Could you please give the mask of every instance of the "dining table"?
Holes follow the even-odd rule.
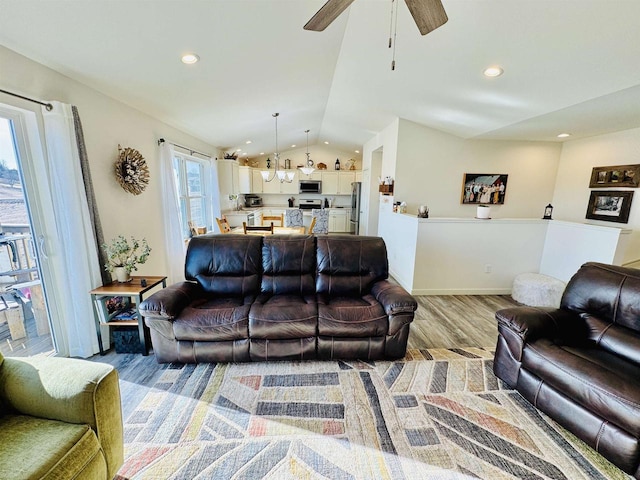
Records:
[[[273,235],[303,235],[307,232],[304,226],[294,227],[284,227],[274,226],[273,231]],[[248,231],[247,234],[250,235],[262,235],[262,236],[272,234],[268,231]],[[244,230],[243,227],[234,227],[230,233],[235,234],[244,234]]]

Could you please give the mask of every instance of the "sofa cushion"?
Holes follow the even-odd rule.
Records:
[[[249,314],[249,336],[253,339],[289,339],[311,337],[317,335],[317,326],[318,308],[314,295],[277,295],[261,294],[252,305]]]
[[[334,297],[326,295],[318,295],[318,332],[319,336],[336,337],[381,337],[387,335],[389,322],[383,307],[372,295],[366,295],[362,297]]]
[[[622,326],[640,333],[640,270],[632,268],[626,268],[590,262],[583,265],[580,269],[572,278],[568,284],[562,299],[561,307],[578,313],[587,313],[597,317],[606,322]]]
[[[334,296],[349,296],[360,297],[369,293],[374,283],[388,278],[388,267],[386,247],[383,239],[378,237],[372,237],[345,235],[317,237],[317,265],[318,273],[316,281],[316,293]]]
[[[177,340],[204,341],[226,341],[248,338],[248,320],[251,303],[253,296],[245,297],[218,297],[198,300],[183,309],[179,316],[173,320],[173,332]]]
[[[275,295],[288,294],[307,295],[315,293],[316,245],[315,236],[278,236],[264,238],[262,250],[262,263],[263,273],[261,287],[261,292]]]
[[[547,339],[541,339],[530,344],[523,350],[522,367],[531,372],[558,391],[602,418],[624,428],[636,437],[640,435],[640,385],[637,380],[640,376],[640,366],[597,347],[589,348],[579,348],[558,345]]]
[[[0,445],[0,475],[3,480],[14,480],[32,478],[107,478],[107,467],[100,445],[94,432],[88,425],[68,423],[22,415],[6,415],[0,418],[0,429],[3,439]]]
[[[258,294],[260,286],[260,276],[262,268],[262,237],[250,235],[206,235],[195,237],[190,240],[186,256],[185,267],[185,280],[194,280],[198,282],[205,292],[221,295],[233,295],[244,296],[250,294]]]
[[[639,365],[640,365],[640,334],[634,330],[610,322],[604,321],[597,317],[584,313],[581,316],[586,328],[588,338],[602,348]]]

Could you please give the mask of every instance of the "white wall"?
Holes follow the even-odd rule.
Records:
[[[402,119],[399,123],[395,172],[396,185],[394,191],[395,201],[407,201],[408,213],[416,213],[419,205],[428,204],[431,217],[457,217],[470,218],[475,216],[476,205],[461,205],[463,173],[486,173],[509,174],[504,205],[495,205],[491,207],[492,218],[541,218],[545,207],[553,198],[556,174],[560,160],[561,144],[546,142],[505,141],[483,140],[467,140]]]
[[[556,187],[553,198],[554,211],[553,215],[555,219],[632,229],[623,264],[640,259],[640,194],[637,189],[630,189],[635,192],[628,223],[624,224],[586,220],[585,216],[590,194],[589,182],[593,167],[616,165],[635,164],[640,163],[640,128],[638,128],[589,138],[564,142],[556,182]]]
[[[159,150],[157,139],[163,138],[215,156],[220,154],[214,147],[54,71],[0,46],[0,88],[43,100],[57,100],[77,106],[82,123],[99,212],[106,240],[121,234],[138,238],[146,237],[153,250],[147,263],[139,267],[138,273],[142,275],[161,275],[166,273],[164,250],[159,173]],[[118,144],[139,150],[147,162],[150,172],[150,185],[141,195],[134,196],[124,191],[116,182],[113,171],[113,165],[118,155]],[[40,106],[0,93],[0,102],[37,112],[40,119]]]
[[[590,262],[597,262],[617,265],[621,264],[626,252],[631,231],[615,227],[614,224],[603,226],[554,220],[549,223],[539,272],[567,282],[574,275],[583,263]]]

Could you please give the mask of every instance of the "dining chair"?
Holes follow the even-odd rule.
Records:
[[[265,223],[265,222],[274,221],[279,221],[280,223],[279,227],[281,227],[285,226],[284,221],[284,214],[280,214],[282,215],[263,215],[262,220],[262,224],[264,227]]]
[[[216,221],[220,231],[221,232],[219,233],[226,234],[231,232],[231,228],[225,215],[224,216],[223,214],[221,219],[216,217]]]
[[[301,209],[289,209],[285,210],[284,217],[284,227],[301,227],[304,225],[303,220],[303,213]]]
[[[313,231],[316,223],[316,219],[314,216],[311,221],[311,223],[308,232],[309,234],[313,234]]]
[[[243,226],[244,234],[245,234],[253,232],[262,232],[270,234],[273,234],[274,230],[274,226],[272,221],[269,226],[248,226],[245,221],[244,223],[243,221]]]
[[[312,228],[308,229],[310,234],[329,234],[329,210],[323,209],[312,209]]]

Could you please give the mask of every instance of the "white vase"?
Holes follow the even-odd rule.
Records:
[[[476,218],[481,219],[489,219],[490,217],[490,207],[488,206],[483,206],[481,205],[477,207],[477,211]]]
[[[114,267],[113,271],[118,282],[123,283],[130,282],[131,278],[125,267]]]

